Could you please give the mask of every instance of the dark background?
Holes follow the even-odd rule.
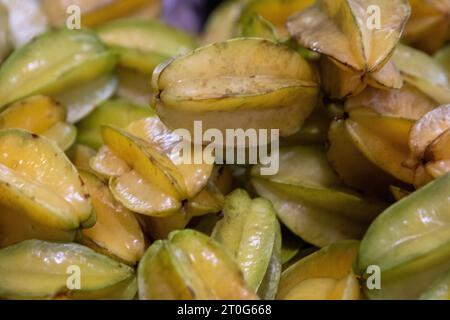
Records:
[[[202,29],[211,11],[223,1],[221,0],[164,0],[164,8],[163,17],[169,24],[194,33],[199,33]]]

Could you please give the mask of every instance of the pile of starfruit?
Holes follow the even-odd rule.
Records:
[[[450,299],[450,45],[450,0],[226,0],[213,12],[201,36],[188,34],[160,21],[162,2],[155,0],[14,0],[0,0],[0,299],[309,299]],[[277,136],[246,143],[252,132],[278,131]],[[228,136],[230,129],[245,136],[239,144],[213,140]],[[199,122],[209,141],[195,141]],[[271,150],[270,158],[249,153],[264,147]],[[234,151],[250,151],[236,160]],[[271,163],[277,172],[265,171]]]

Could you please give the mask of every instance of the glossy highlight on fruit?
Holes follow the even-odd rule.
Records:
[[[294,51],[288,48],[270,41],[256,38],[239,38],[197,49],[188,54],[160,66],[154,73],[152,82],[155,95],[153,106],[164,123],[171,129],[183,128],[193,132],[194,121],[203,121],[203,129],[215,128],[223,132],[227,129],[279,129],[281,137],[296,133],[304,121],[312,112],[318,97],[318,80],[314,68]]]

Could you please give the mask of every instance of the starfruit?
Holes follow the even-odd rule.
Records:
[[[192,152],[190,159],[184,159],[184,155],[180,152],[179,148],[183,141],[183,137],[174,132],[170,131],[157,116],[156,116],[132,122],[128,127],[129,132],[138,138],[148,143],[149,147],[167,158],[171,164],[167,163],[167,172],[172,171],[170,174],[173,176],[174,184],[177,187],[179,194],[184,195],[189,199],[191,199],[200,193],[206,185],[213,170],[213,165],[202,162],[198,164],[194,162],[194,158],[197,151]],[[169,167],[174,166],[173,170]]]
[[[131,264],[136,264],[140,259],[144,253],[145,246],[143,234],[137,219],[134,214],[125,208],[114,199],[106,184],[105,184],[94,175],[87,172],[81,172],[81,176],[91,196],[93,209],[96,215],[96,224],[92,227],[82,231],[84,244],[108,255],[111,255]]]
[[[137,71],[143,74],[151,74],[157,65],[177,55],[187,53],[196,47],[195,39],[191,36],[181,31],[157,21],[129,20],[114,21],[100,27],[97,32],[102,41],[119,52],[119,64],[124,67]]]
[[[362,296],[357,277],[353,272],[352,268],[358,252],[359,242],[347,240],[334,243],[298,261],[282,273],[277,299],[284,300],[361,300]]]
[[[107,148],[101,148],[97,156],[91,160],[91,165],[94,170],[105,176],[110,177],[110,186],[115,198],[131,211],[152,216],[168,216],[180,210],[183,200],[191,199],[200,193],[207,183],[214,166],[206,164],[196,164],[192,161],[188,164],[182,159],[178,148],[183,142],[182,137],[172,132],[156,117],[151,117],[131,123],[126,130],[116,128],[109,126],[102,128],[102,136]]]
[[[90,197],[83,182],[75,168],[55,144],[45,138],[17,129],[0,130],[0,206],[7,210],[0,210],[1,228],[1,246],[31,238],[29,237],[56,240],[51,232],[53,228],[56,235],[61,234],[64,241],[71,233],[73,238],[75,231],[83,227],[91,227],[95,222],[95,216],[92,212]]]
[[[440,104],[446,104],[450,103],[450,84],[449,79],[445,70],[439,63],[430,56],[423,52],[404,45],[398,45],[393,56],[393,60],[400,71],[405,81],[406,82],[417,88],[426,95]]]
[[[276,293],[281,272],[281,260],[280,256],[281,248],[281,233],[276,214],[271,204],[268,200],[260,198],[252,200],[246,192],[238,189],[228,196],[225,201],[225,205],[223,211],[223,217],[216,225],[211,237],[223,245],[228,252],[236,259],[242,271],[249,288],[253,289],[262,299],[273,299]]]
[[[147,251],[139,264],[138,273],[139,298],[144,300],[151,299],[164,300],[171,299],[194,300],[216,299],[229,300],[247,300],[258,298],[247,286],[238,265],[225,250],[223,247],[209,237],[194,230],[187,229],[172,233],[167,240],[161,240],[154,243]]]
[[[76,244],[62,244],[33,240],[29,240],[0,250],[0,297],[4,299],[83,299],[132,299],[135,295],[137,290],[135,274],[132,268],[97,253],[86,247]]]
[[[62,150],[66,150],[75,142],[77,131],[73,125],[66,123],[66,110],[61,104],[46,96],[33,96],[17,102],[0,113],[0,129],[16,128],[23,129],[36,134],[44,136],[56,142]]]
[[[381,69],[391,55],[401,35],[404,26],[410,14],[410,9],[407,1],[401,0],[390,1],[380,0],[370,2],[357,0],[341,0],[337,1],[325,0],[318,0],[315,5],[289,18],[287,25],[291,35],[308,48],[329,57],[350,69],[366,72],[373,72]],[[381,11],[381,25],[377,28],[370,28],[368,22],[370,22],[369,5],[377,5]]]
[[[151,110],[134,104],[126,100],[116,99],[118,100],[109,100],[104,102],[87,117],[82,120],[77,124],[78,132],[77,141],[81,144],[89,146],[95,149],[99,149],[103,143],[101,135],[101,127],[105,125],[111,125],[120,128],[126,128],[131,123],[137,120],[153,116],[154,114]]]
[[[211,128],[225,132],[226,129],[280,129],[280,136],[288,136],[298,131],[304,121],[312,112],[317,102],[318,94],[318,81],[314,68],[294,51],[284,46],[262,39],[248,38],[241,38],[200,48],[157,68],[153,76],[153,88],[155,95],[153,105],[164,123],[171,129],[184,128],[194,133],[194,121],[202,121],[204,131]]]
[[[408,156],[407,138],[414,122],[405,119],[367,114],[357,110],[350,113],[350,117],[346,123],[346,127],[353,142],[368,159],[380,168],[394,177],[405,183],[412,183],[413,179],[413,172],[408,168],[404,164]]]
[[[196,42],[193,37],[181,31],[157,21],[130,19],[111,22],[98,28],[97,32],[100,38],[114,50],[119,52],[119,66],[118,70],[119,86],[117,92],[118,96],[130,99],[138,104],[147,105],[151,98],[151,74],[156,66],[175,56],[189,51],[195,48]]]
[[[116,55],[105,47],[94,34],[88,31],[74,30],[59,30],[46,33],[12,53],[0,68],[0,109],[4,108],[9,104],[36,94],[46,94],[63,103],[68,109],[68,122],[75,122],[91,112],[96,105],[113,94],[117,81],[110,73],[116,62]]]
[[[138,17],[144,19],[150,19],[158,17],[162,8],[162,0],[73,0],[42,0],[42,5],[52,26],[59,27],[66,23],[67,17],[67,8],[70,8],[70,5],[76,5],[80,10],[81,25],[87,27],[95,27],[111,20],[127,17]]]
[[[311,50],[322,54],[321,67],[323,83],[325,90],[332,98],[343,98],[359,93],[368,84],[375,87],[400,88],[403,83],[397,69],[391,62],[390,58],[403,30],[410,13],[410,8],[406,0],[380,0],[368,2],[359,0],[318,0],[314,5],[290,17],[287,24],[290,34],[302,45]],[[330,77],[333,73],[334,77]]]
[[[252,169],[252,183],[258,194],[270,200],[273,204],[279,218],[292,232],[313,245],[323,247],[340,240],[351,239],[360,239],[373,219],[386,208],[386,204],[374,198],[364,196],[344,186],[328,163],[325,153],[320,147],[311,146],[283,148],[280,152],[280,168],[278,174],[271,176],[259,176],[258,165]]]
[[[380,276],[381,282],[380,289],[365,291],[367,296],[372,299],[417,299],[439,275],[448,270],[450,263],[450,259],[448,247],[450,213],[449,209],[450,189],[450,175],[446,175],[432,182],[389,208],[378,217],[370,227],[363,239],[359,251],[357,267],[358,274],[368,277],[367,268],[372,265],[378,266],[382,272]]]
[[[104,127],[102,130],[102,135],[106,145],[110,148],[114,155],[118,157],[124,161],[128,167],[124,174],[114,177],[110,181],[110,186],[115,198],[129,209],[142,214],[153,212],[164,212],[174,207],[178,209],[182,202],[187,196],[184,183],[183,178],[177,168],[166,155],[160,154],[158,149],[154,149],[147,143],[123,130],[117,129],[110,127]],[[152,202],[147,203],[154,200],[157,205],[154,209]]]
[[[409,0],[411,7],[411,16],[404,33],[404,39],[415,47],[426,52],[431,53],[436,51],[446,42],[450,39],[450,22],[448,18],[450,11],[450,1],[446,0],[429,0],[425,1],[421,0]]]

